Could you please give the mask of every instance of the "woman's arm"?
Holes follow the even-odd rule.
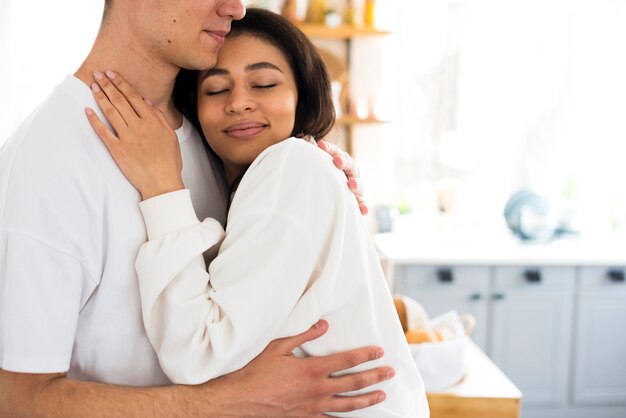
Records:
[[[218,255],[207,272],[201,255],[224,236],[220,225],[212,219],[197,223],[188,191],[177,191],[141,202],[150,241],[142,246],[136,262],[146,331],[168,377],[178,383],[197,384],[241,368],[262,351],[283,326],[317,269],[317,251],[311,247],[301,222],[279,212],[257,197],[252,210],[248,204],[246,212],[235,215]],[[313,306],[307,313],[307,318],[299,317],[297,332],[317,321],[319,313]],[[272,191],[257,187],[259,195],[269,195]],[[271,184],[275,179],[266,179]]]

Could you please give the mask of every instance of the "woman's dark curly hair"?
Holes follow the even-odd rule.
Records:
[[[331,131],[335,120],[335,112],[332,100],[330,80],[325,64],[313,44],[301,31],[285,18],[275,13],[259,8],[248,8],[244,19],[233,21],[228,37],[246,34],[260,37],[279,49],[287,59],[293,73],[298,94],[298,100],[292,136],[309,135],[316,139],[321,139]],[[178,75],[174,90],[174,98],[176,106],[192,123],[200,133],[203,133],[198,119],[197,99],[199,71],[183,70]]]

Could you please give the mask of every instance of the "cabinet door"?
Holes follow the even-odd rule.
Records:
[[[487,308],[487,299],[490,269],[486,267],[462,266],[449,267],[433,266],[401,266],[396,268],[394,292],[408,296],[418,301],[424,308],[431,318],[452,310],[460,314],[468,313],[473,315],[476,319],[476,327],[471,337],[480,348],[485,350],[487,343],[487,327],[488,323]]]
[[[567,267],[548,267],[538,268],[516,267],[496,267],[494,273],[494,291],[492,295],[492,329],[490,343],[490,352],[493,360],[523,393],[525,406],[542,405],[564,405],[567,400],[567,393],[572,312],[573,308],[575,277],[575,269]]]
[[[577,318],[575,363],[574,370],[575,379],[573,397],[574,403],[581,405],[598,404],[626,404],[626,326],[624,322],[626,318],[626,286],[624,279],[626,268],[585,267],[580,270],[580,285],[578,291],[578,302],[579,306]]]

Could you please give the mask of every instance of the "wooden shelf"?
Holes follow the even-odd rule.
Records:
[[[362,27],[355,27],[346,25],[342,25],[337,27],[329,27],[322,24],[296,23],[297,27],[301,30],[308,36],[312,38],[337,39],[348,39],[357,37],[374,36],[381,36],[390,34],[390,32],[378,30],[374,28]]]
[[[389,121],[377,119],[376,117],[360,118],[355,115],[344,115],[336,119],[335,125],[342,126],[348,126],[358,124],[379,124],[388,123]]]

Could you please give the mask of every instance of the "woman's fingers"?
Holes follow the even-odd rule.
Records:
[[[128,126],[125,120],[115,106],[111,102],[109,98],[101,88],[98,83],[93,83],[91,87],[95,99],[106,118],[113,128],[117,133],[121,132]]]
[[[115,153],[119,140],[105,125],[99,118],[93,109],[88,107],[84,109],[88,120],[96,133],[105,145],[111,154]]]
[[[125,98],[127,102],[138,116],[142,118],[150,115],[153,110],[153,108],[124,78],[112,70],[106,70],[104,74],[106,77]]]
[[[139,115],[131,105],[127,99],[112,81],[112,80],[103,73],[96,70],[93,74],[98,87],[103,91],[111,105],[115,108],[127,126],[132,125],[139,117]],[[106,114],[107,118],[111,121],[108,114]]]

